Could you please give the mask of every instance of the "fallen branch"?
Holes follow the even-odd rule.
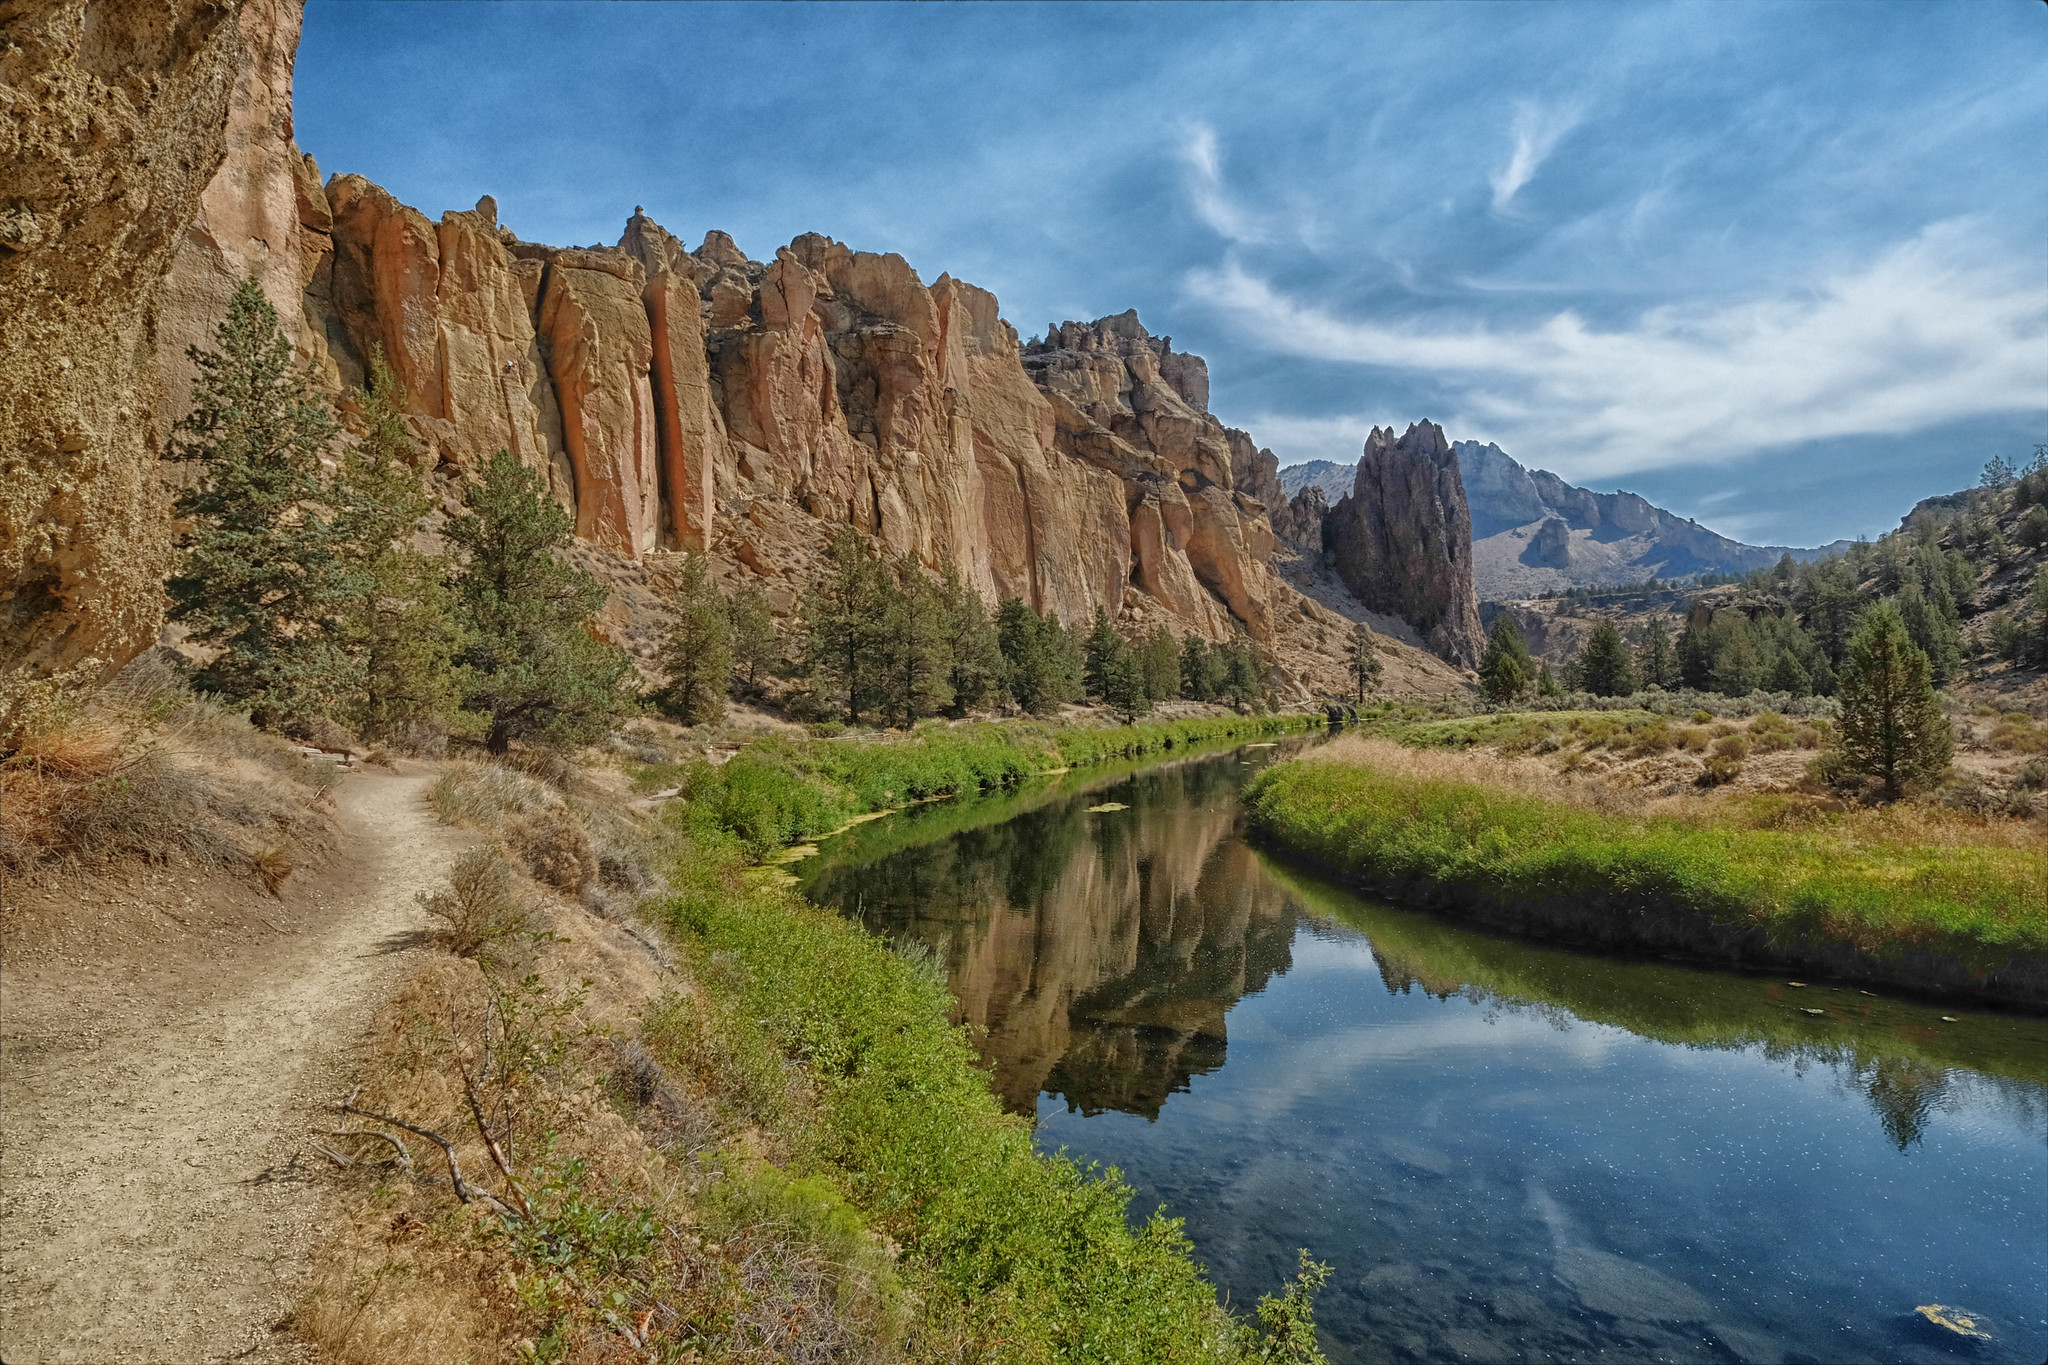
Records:
[[[458,1051],[455,1059],[463,1081],[467,1101],[478,1131],[488,1151],[524,1214],[531,1216],[531,1204],[514,1173],[509,1158],[488,1126],[477,1084]],[[487,1005],[482,1027],[484,1056],[481,1076],[487,1080],[491,1063],[490,1042],[491,1026],[496,1000]],[[451,1027],[455,1027],[459,1039],[459,1028],[456,1024],[454,1008],[451,1003]],[[507,1131],[509,1136],[510,1126],[508,1118]]]
[[[337,1137],[360,1137],[376,1139],[389,1144],[396,1152],[396,1163],[400,1168],[410,1172],[414,1169],[409,1150],[401,1140],[389,1134],[373,1130],[355,1129],[357,1130],[332,1130],[329,1135]]]
[[[398,1118],[359,1108],[353,1103],[361,1087],[357,1087],[341,1105],[342,1112],[366,1118],[402,1129],[436,1143],[444,1152],[450,1172],[451,1184],[461,1203],[480,1202],[488,1204],[506,1221],[516,1221],[519,1214],[485,1189],[470,1185],[462,1175],[455,1150],[451,1142],[441,1134]]]

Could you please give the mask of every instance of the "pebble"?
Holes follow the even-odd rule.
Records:
[[[1826,1012],[1822,1009],[1816,1008],[1802,1008],[1802,1012],[1811,1015],[1822,1015]]]

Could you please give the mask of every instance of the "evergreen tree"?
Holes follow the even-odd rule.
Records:
[[[978,592],[962,581],[955,566],[948,564],[938,588],[950,667],[949,682],[952,694],[952,714],[964,715],[973,708],[984,705],[1002,689],[1006,666],[995,627]]]
[[[869,553],[857,529],[844,525],[835,528],[828,542],[826,555],[800,604],[803,663],[814,678],[819,679],[846,708],[849,724],[859,724],[862,711],[873,705],[880,689],[882,667],[880,639],[889,587],[884,569]]]
[[[1928,658],[1933,683],[1937,686],[1946,684],[1961,667],[1960,639],[1955,624],[1942,610],[1938,601],[1931,601],[1917,583],[1910,583],[1893,598],[1894,609],[1912,641]]]
[[[1661,616],[1652,616],[1645,627],[1643,637],[1636,650],[1636,665],[1642,686],[1674,687],[1678,680],[1677,658],[1670,638]]]
[[[759,694],[761,673],[775,669],[783,660],[782,638],[769,599],[757,583],[748,580],[726,596],[726,605],[734,678],[748,693]]]
[[[1742,611],[1716,612],[1706,632],[1706,641],[1711,661],[1710,685],[1713,690],[1729,696],[1745,696],[1762,687],[1768,675],[1768,662],[1759,648],[1750,620]]]
[[[1602,619],[1594,629],[1573,665],[1574,678],[1578,685],[1598,696],[1606,697],[1631,695],[1638,689],[1638,677],[1626,646],[1611,619]]]
[[[1215,700],[1220,690],[1223,671],[1208,641],[1197,633],[1190,631],[1184,636],[1180,658],[1181,695],[1190,700],[1206,702]]]
[[[1354,688],[1356,704],[1363,706],[1367,692],[1377,690],[1383,667],[1373,634],[1365,622],[1354,623],[1352,635],[1346,650],[1347,673]]]
[[[1085,638],[1083,680],[1086,696],[1096,700],[1105,700],[1109,664],[1119,650],[1125,647],[1123,639],[1113,626],[1104,607],[1099,604],[1095,609],[1092,627]]]
[[[493,753],[505,753],[514,739],[556,747],[572,746],[596,740],[632,702],[625,688],[634,671],[627,652],[593,637],[587,626],[609,595],[604,583],[559,558],[572,539],[571,519],[546,493],[540,477],[501,447],[488,464],[482,481],[465,489],[465,515],[450,520],[444,534],[465,560],[453,586],[465,632],[457,662],[464,667],[464,706],[487,717],[486,747]]]
[[[1842,759],[1848,770],[1880,779],[1886,799],[1897,799],[1910,782],[1938,777],[1949,768],[1953,736],[1933,687],[1928,657],[1912,640],[1892,603],[1879,603],[1867,613],[1852,641],[1840,679],[1840,740]]]
[[[330,491],[322,480],[320,454],[340,429],[279,328],[277,313],[251,277],[236,289],[209,351],[191,346],[186,353],[198,369],[191,411],[173,427],[169,457],[195,466],[196,484],[175,497],[174,514],[192,524],[178,568],[169,581],[170,618],[187,626],[193,641],[222,651],[195,677],[199,686],[249,706],[258,725],[273,726],[298,718],[345,713],[362,686],[359,660],[346,648],[346,614],[366,586],[332,514]]]
[[[1768,691],[1788,693],[1796,697],[1811,696],[1813,689],[1812,680],[1796,653],[1789,649],[1782,649],[1777,652],[1770,672],[1764,685]]]
[[[1258,710],[1262,705],[1266,688],[1267,663],[1257,644],[1240,634],[1226,646],[1225,667],[1221,693],[1238,711]]]
[[[733,636],[730,605],[711,577],[708,560],[696,551],[687,552],[671,605],[675,616],[661,643],[657,662],[668,680],[658,699],[663,709],[686,725],[708,724],[722,718],[734,661]]]
[[[910,728],[918,718],[935,714],[952,703],[953,695],[949,680],[952,668],[944,604],[939,590],[915,559],[907,556],[896,567],[896,584],[886,586],[883,611],[881,691],[884,709],[899,728]]]
[[[1795,596],[1804,626],[1827,657],[1830,664],[1838,668],[1845,656],[1848,641],[1855,629],[1862,604],[1855,577],[1847,561],[1836,558],[1812,566],[1802,580],[1800,590]]]
[[[1007,665],[1007,686],[1017,705],[1034,714],[1046,714],[1080,695],[1080,652],[1072,637],[1056,619],[1039,617],[1029,606],[1014,596],[999,603],[996,624],[999,647]]]
[[[1563,695],[1563,689],[1554,676],[1549,665],[1546,661],[1539,666],[1535,683],[1535,690],[1538,695],[1545,698],[1555,698]]]
[[[420,455],[404,428],[405,397],[377,346],[369,356],[369,387],[362,400],[366,437],[345,451],[336,491],[337,521],[362,586],[353,596],[345,617],[347,647],[360,660],[362,689],[348,711],[355,730],[366,738],[393,741],[407,747],[432,746],[453,722],[460,729],[459,684],[452,661],[461,639],[444,559],[418,550],[411,541],[418,522],[434,506],[419,473]]]
[[[1134,647],[1138,657],[1147,696],[1153,700],[1166,700],[1179,696],[1181,691],[1181,647],[1167,627],[1161,624],[1143,637]]]
[[[1137,717],[1151,710],[1152,700],[1147,690],[1143,663],[1136,651],[1120,641],[1117,649],[1113,650],[1104,665],[1104,700],[1126,724],[1134,723]]]
[[[1490,702],[1499,705],[1511,702],[1526,693],[1535,677],[1535,665],[1519,626],[1510,612],[1502,611],[1496,618],[1479,666],[1481,692]]]

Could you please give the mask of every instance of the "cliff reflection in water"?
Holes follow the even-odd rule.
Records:
[[[1225,1062],[1228,1009],[1288,968],[1297,915],[1286,890],[1261,872],[1257,855],[1237,837],[1239,762],[1226,758],[1170,766],[1007,815],[1000,804],[988,812],[1001,822],[945,835],[949,811],[941,805],[898,814],[902,829],[858,829],[809,872],[804,890],[814,899],[854,911],[877,933],[928,944],[942,960],[963,1021],[973,1026],[999,1096],[1015,1112],[1031,1113],[1042,1090],[1087,1113],[1115,1110],[1156,1118],[1167,1097]],[[899,850],[863,865],[864,845],[897,845]],[[1127,809],[1089,812],[1088,805],[1121,802]],[[926,821],[933,822],[931,843],[917,838]]]
[[[1006,797],[919,806],[843,834],[803,868],[808,896],[854,913],[881,935],[926,944],[936,953],[1006,1106],[1030,1114],[1041,1091],[1088,1115],[1111,1110],[1157,1118],[1170,1095],[1225,1064],[1230,1008],[1290,969],[1297,930],[1364,938],[1387,991],[1462,997],[1487,1010],[1539,1013],[1559,1028],[1604,1024],[1683,1049],[1754,1050],[1799,1069],[1819,1063],[1863,1095],[1895,1146],[1913,1146],[1935,1110],[1986,1099],[2040,1127],[2048,1084],[2048,1020],[1974,1012],[1944,1020],[1941,1009],[1846,988],[1809,987],[1662,961],[1633,961],[1559,950],[1361,899],[1256,851],[1243,840],[1238,793],[1245,777],[1283,748],[1184,760],[1121,778],[1097,775]]]

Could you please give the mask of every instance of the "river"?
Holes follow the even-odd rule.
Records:
[[[853,828],[797,867],[808,895],[935,953],[1005,1104],[1036,1119],[1039,1148],[1118,1167],[1135,1190],[1134,1217],[1165,1203],[1221,1290],[1241,1310],[1292,1274],[1298,1246],[1335,1268],[1316,1310],[1332,1361],[1973,1361],[2035,1365],[2048,1355],[2048,1021],[1681,965],[1559,951],[1358,898],[1247,842],[1238,794],[1249,774],[1293,745],[1248,748],[1118,773],[1077,775],[1010,796],[932,803]]]

